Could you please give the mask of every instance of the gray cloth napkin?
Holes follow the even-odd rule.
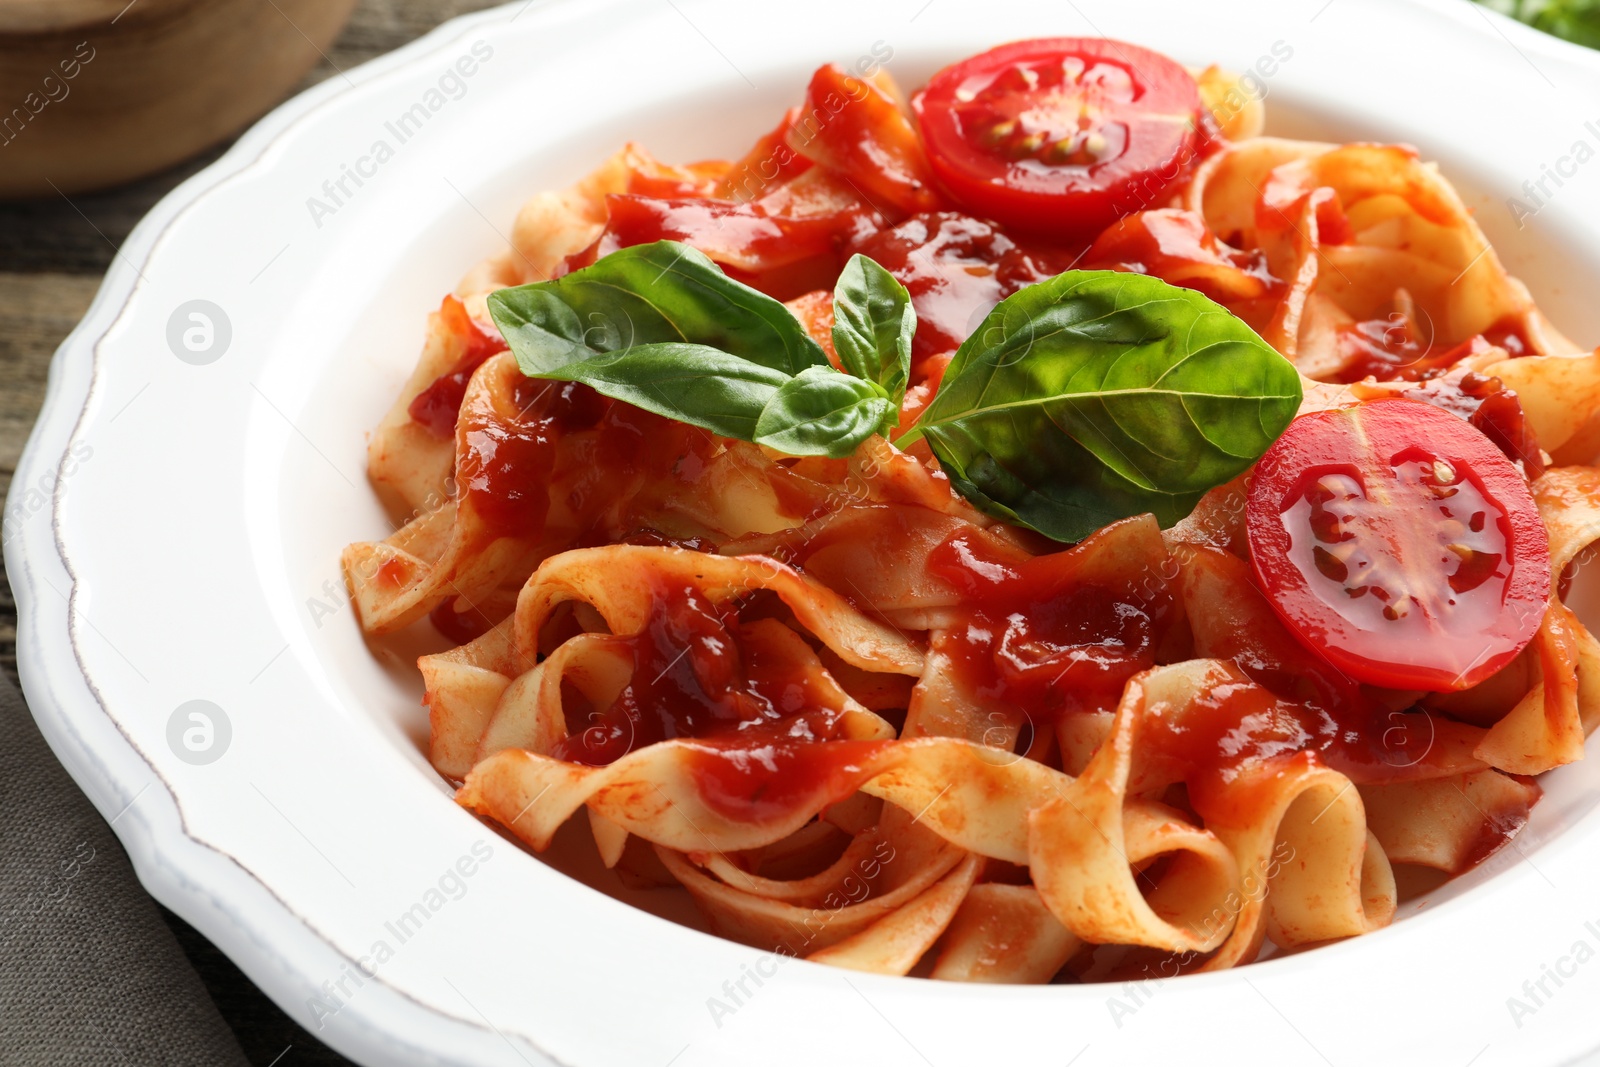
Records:
[[[152,900],[142,889],[118,840],[48,748],[14,686],[0,676],[0,967],[0,1064],[21,1067],[136,1065],[247,1067],[245,1056]]]

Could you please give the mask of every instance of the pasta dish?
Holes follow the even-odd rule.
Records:
[[[538,852],[577,818],[606,866],[632,887],[683,887],[718,934],[766,950],[876,973],[1004,983],[1122,980],[1219,969],[1389,925],[1400,902],[1472,867],[1516,836],[1540,795],[1538,774],[1578,759],[1600,715],[1600,646],[1564,602],[1574,567],[1600,528],[1600,362],[1560,335],[1506,270],[1448,180],[1409,146],[1265,137],[1259,82],[1106,39],[1059,38],[1008,43],[943,69],[908,98],[876,61],[818,69],[799,103],[738,160],[667,164],[631,143],[574,185],[526,201],[506,249],[474,268],[431,316],[419,363],[369,441],[369,478],[396,522],[389,537],[348,546],[342,564],[366,634],[432,626],[445,640],[418,661],[431,723],[430,759],[464,806]]]

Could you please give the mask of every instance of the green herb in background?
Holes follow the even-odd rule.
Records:
[[[1600,0],[1477,0],[1484,6],[1511,17],[1552,35],[1593,48],[1600,48]]]
[[[1151,511],[1166,526],[1185,516],[1204,492],[1244,471],[1275,440],[1299,409],[1301,381],[1294,367],[1238,319],[1200,293],[1138,274],[1070,270],[1002,300],[953,357],[935,400],[899,442],[904,447],[924,437],[958,492],[987,513],[1065,542],[1076,541],[1118,519]],[[525,375],[586,383],[602,394],[727,437],[755,442],[789,455],[848,457],[867,437],[892,431],[908,384],[915,313],[904,287],[878,264],[858,255],[846,266],[835,289],[833,342],[845,371],[836,370],[783,304],[728,277],[700,252],[665,240],[621,250],[561,279],[497,291],[489,297],[490,311]]]

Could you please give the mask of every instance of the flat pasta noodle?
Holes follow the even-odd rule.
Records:
[[[814,520],[779,533],[741,538],[728,546],[728,551],[748,552],[784,560],[899,627],[909,630],[934,629],[949,618],[949,611],[962,603],[961,591],[929,571],[925,564],[927,553],[959,531],[985,536],[964,518],[912,504],[866,503],[841,506]]]
[[[975,869],[976,861],[905,818],[891,819],[868,839],[868,849],[850,866],[839,871],[815,904],[799,904],[771,896],[761,896],[709,876],[688,857],[657,847],[661,860],[706,912],[714,929],[733,940],[792,956],[811,956],[862,935],[909,906],[915,909],[917,902],[959,868]],[[932,902],[936,907],[947,903],[948,894],[938,894]],[[962,871],[956,877],[970,879],[972,875]]]
[[[822,809],[845,799],[888,761],[915,758],[871,737],[829,744],[850,746],[847,750],[807,755],[837,763],[836,773],[788,796],[782,810],[758,820],[708,804],[699,787],[705,764],[724,758],[725,752],[696,742],[670,741],[647,746],[604,767],[589,767],[515,748],[502,750],[476,764],[456,797],[463,806],[496,819],[536,851],[547,848],[560,826],[583,805],[649,842],[686,853],[706,849],[735,851],[759,848],[782,840],[807,825]]]
[[[1409,147],[1366,144],[1338,145],[1261,137],[1231,143],[1201,165],[1185,196],[1185,207],[1199,213],[1213,233],[1264,252],[1273,275],[1286,283],[1277,314],[1262,335],[1313,378],[1343,373],[1353,355],[1340,336],[1361,322],[1377,321],[1416,333],[1429,352],[1442,352],[1497,327],[1521,339],[1531,354],[1571,354],[1577,351],[1538,310],[1524,286],[1508,274],[1451,185]]]
[[[929,977],[940,980],[1010,984],[1038,984],[1050,981],[1082,947],[1082,942],[1052,915],[1033,886],[991,883],[972,885],[948,926]]]
[[[662,166],[636,145],[628,145],[590,174],[563,191],[535,195],[520,210],[512,230],[511,248],[477,264],[429,319],[427,338],[419,362],[391,408],[375,430],[368,445],[368,476],[392,513],[412,515],[435,508],[451,495],[448,483],[453,457],[450,438],[433,434],[411,417],[410,407],[429,386],[460,368],[474,331],[494,329],[484,303],[487,294],[503,287],[548,279],[564,258],[590,245],[605,223],[605,195],[626,191],[633,174],[659,171]]]
[[[702,180],[702,175],[661,165],[640,146],[630,143],[585,177],[562,191],[535,194],[518,211],[511,233],[511,251],[501,260],[491,261],[497,265],[501,262],[519,275],[517,283],[530,283],[550,279],[565,258],[582,250],[598,236],[607,219],[606,196],[628,192],[631,182],[640,175],[656,178]],[[485,271],[480,267],[463,282],[465,300],[485,291],[472,286],[475,281],[503,281],[499,269]]]
[[[1522,409],[1540,445],[1563,463],[1585,463],[1600,455],[1600,438],[1596,437],[1596,416],[1600,409],[1600,352],[1505,358],[1489,361],[1481,373],[1498,379],[1517,394]]]
[[[862,931],[815,952],[808,957],[812,961],[870,973],[901,975],[909,973],[944,933],[973,886],[982,868],[982,859],[968,854],[951,872],[916,897]]]
[[[1600,644],[1562,600],[1558,585],[1529,653],[1533,681],[1523,698],[1491,727],[1479,748],[1479,755],[1493,767],[1515,774],[1533,775],[1582,758],[1584,740],[1600,722]],[[1549,534],[1552,572],[1559,577],[1567,573],[1581,554],[1600,538],[1600,471],[1587,467],[1556,467],[1545,472],[1533,485],[1534,498]]]
[[[437,770],[455,780],[463,779],[477,761],[479,746],[500,705],[501,700],[513,680],[534,669],[534,664],[519,660],[515,648],[510,618],[471,642],[441,653],[419,657],[418,666],[425,688],[425,701],[429,709],[431,736],[430,759]]]
[[[1521,828],[1540,794],[1539,786],[1492,769],[1441,779],[1359,787],[1370,828],[1391,862],[1430,867],[1453,875],[1465,871],[1496,846],[1507,829]]]
[[[1265,112],[1259,83],[1251,85],[1256,76],[1252,71],[1243,76],[1212,65],[1194,73],[1203,104],[1211,113],[1223,138],[1236,143],[1260,136],[1264,128]]]
[[[440,435],[414,418],[411,409],[423,392],[459,368],[469,352],[471,336],[476,327],[459,300],[448,296],[429,317],[425,345],[413,372],[401,388],[398,397],[370,436],[367,449],[368,477],[392,515],[416,516],[436,510],[449,499],[454,462],[453,435]]]
[[[758,591],[774,592],[804,626],[846,662],[863,669],[913,675],[922,673],[923,651],[900,633],[860,613],[836,592],[775,560],[760,556],[726,557],[681,549],[618,545],[605,548],[572,550],[549,559],[533,574],[517,600],[515,631],[518,649],[529,655],[536,651],[539,633],[557,605],[577,599],[593,607],[613,633],[636,633],[647,621],[657,588],[664,582],[696,587],[715,604]]]

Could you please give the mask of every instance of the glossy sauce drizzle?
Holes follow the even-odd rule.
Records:
[[[458,445],[456,476],[464,507],[470,507],[482,521],[488,536],[509,535],[536,538],[542,534],[549,505],[548,477],[556,441],[562,429],[571,427],[591,410],[582,394],[594,395],[586,387],[567,383],[554,383],[525,378],[514,372],[505,402],[511,410],[500,410],[487,400],[463,410],[457,427]]]
[[[1117,539],[1136,535],[1129,524],[1148,521],[1138,518],[1109,525],[1073,549],[1021,561],[1001,558],[970,534],[957,533],[931,551],[928,569],[963,592],[964,623],[956,628],[952,654],[965,685],[982,696],[1021,708],[1037,728],[1074,712],[1114,708],[1128,678],[1155,664],[1156,651],[1174,614],[1174,599],[1160,557],[1151,558],[1151,566],[1109,577],[1087,575],[1100,553],[1114,550]]]
[[[462,353],[453,367],[427,386],[413,399],[408,408],[410,417],[437,437],[448,439],[452,436],[466,388],[474,371],[491,356],[506,350],[508,346],[500,336],[483,331],[468,314],[461,302],[452,296],[446,296],[439,311],[449,329],[463,344]]]
[[[608,222],[599,237],[587,248],[566,258],[557,273],[563,274],[588,266],[618,249],[664,240],[684,241],[718,263],[729,276],[782,300],[818,288],[830,288],[843,264],[841,248],[861,227],[869,225],[862,211],[848,210],[809,216],[787,216],[767,213],[759,204],[704,198],[658,198],[619,194],[607,197]]]
[[[732,818],[758,820],[778,815],[819,792],[837,800],[854,791],[854,770],[888,742],[840,740],[844,723],[813,675],[795,664],[791,648],[773,637],[774,623],[742,622],[736,604],[714,605],[695,588],[662,586],[655,591],[649,620],[639,634],[621,640],[634,658],[631,680],[607,707],[576,716],[568,710],[568,736],[550,753],[557,758],[590,766],[605,766],[644,746],[675,739],[700,740],[687,758],[704,802]]]
[[[956,350],[995,304],[1025,286],[1050,278],[1071,263],[1072,254],[1058,250],[1025,247],[991,223],[954,212],[918,214],[859,243],[854,250],[877,261],[907,288],[919,320],[913,346],[913,359],[919,361],[934,354]]]

